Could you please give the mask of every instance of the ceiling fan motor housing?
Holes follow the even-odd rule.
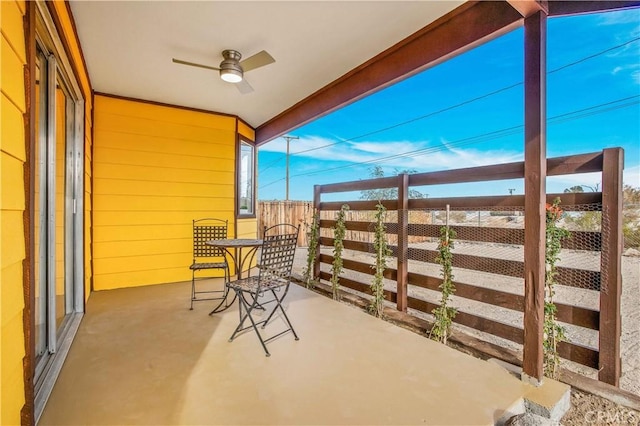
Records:
[[[233,50],[224,50],[222,53],[224,60],[220,64],[220,75],[223,80],[231,82],[237,82],[243,79],[243,70],[239,63],[241,58],[241,54],[237,51]]]

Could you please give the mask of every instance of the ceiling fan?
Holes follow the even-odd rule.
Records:
[[[216,67],[190,62],[174,58],[171,60],[175,63],[219,71],[220,78],[226,82],[235,83],[239,91],[243,94],[249,93],[254,90],[244,78],[244,73],[270,64],[276,61],[267,51],[262,51],[241,61],[242,56],[241,53],[235,50],[227,49],[222,52],[223,60],[218,67]]]

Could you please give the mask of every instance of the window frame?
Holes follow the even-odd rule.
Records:
[[[256,147],[255,142],[243,136],[238,134],[236,148],[236,161],[235,165],[236,169],[236,178],[234,196],[235,198],[236,214],[237,219],[256,218],[256,200],[257,196],[256,191],[256,162],[257,158],[256,153]],[[243,210],[241,204],[241,195],[242,171],[242,149],[243,145],[250,146],[252,151],[251,166],[251,183],[252,187],[251,196],[251,210],[248,212]]]

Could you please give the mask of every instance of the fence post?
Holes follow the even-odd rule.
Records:
[[[602,212],[601,235],[602,239],[601,264],[599,347],[599,380],[618,387],[621,371],[620,347],[621,331],[621,315],[620,311],[621,295],[621,258],[623,245],[622,232],[622,218],[623,152],[622,148],[603,149],[602,194]]]
[[[313,218],[313,213],[317,212],[318,216],[318,222],[320,219],[320,211],[321,189],[321,185],[314,185],[314,191],[313,208],[315,210],[311,213]],[[313,269],[313,279],[319,278],[320,274],[320,243],[318,242]],[[319,232],[320,235],[320,229]]]
[[[407,297],[408,281],[408,188],[409,176],[405,173],[398,175],[398,195],[397,206],[398,228],[397,261],[397,308],[399,311],[406,312],[408,303]]]
[[[522,379],[539,385],[543,379],[543,336],[544,314],[545,260],[545,212],[546,190],[546,96],[546,28],[547,18],[545,12],[539,11],[525,19],[524,29],[525,37],[525,121],[524,172],[525,202],[524,277],[525,293],[523,363]]]

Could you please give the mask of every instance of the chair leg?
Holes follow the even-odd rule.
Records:
[[[254,302],[250,307],[240,293],[242,291],[236,290],[239,302],[240,322],[238,326],[235,330],[229,340],[231,343],[239,331],[244,330],[243,325],[248,317],[255,332],[265,352],[265,355],[269,358],[270,354],[262,337],[257,327],[257,324],[251,315],[251,313],[256,306],[257,294],[254,298]],[[242,307],[244,307],[245,311],[244,317],[242,314]]]
[[[296,341],[300,339],[299,338],[292,325],[282,305],[281,306],[281,302],[286,294],[286,290],[285,292],[282,297],[283,298],[278,299],[273,289],[271,289],[271,291],[274,296],[276,302],[276,306],[273,311],[270,315],[267,322],[279,307],[281,311],[285,320],[288,325],[289,328],[292,332]],[[266,326],[266,321],[263,327]]]
[[[196,269],[192,270],[192,280],[191,293],[190,310],[193,310],[193,304],[195,297],[195,270]]]

